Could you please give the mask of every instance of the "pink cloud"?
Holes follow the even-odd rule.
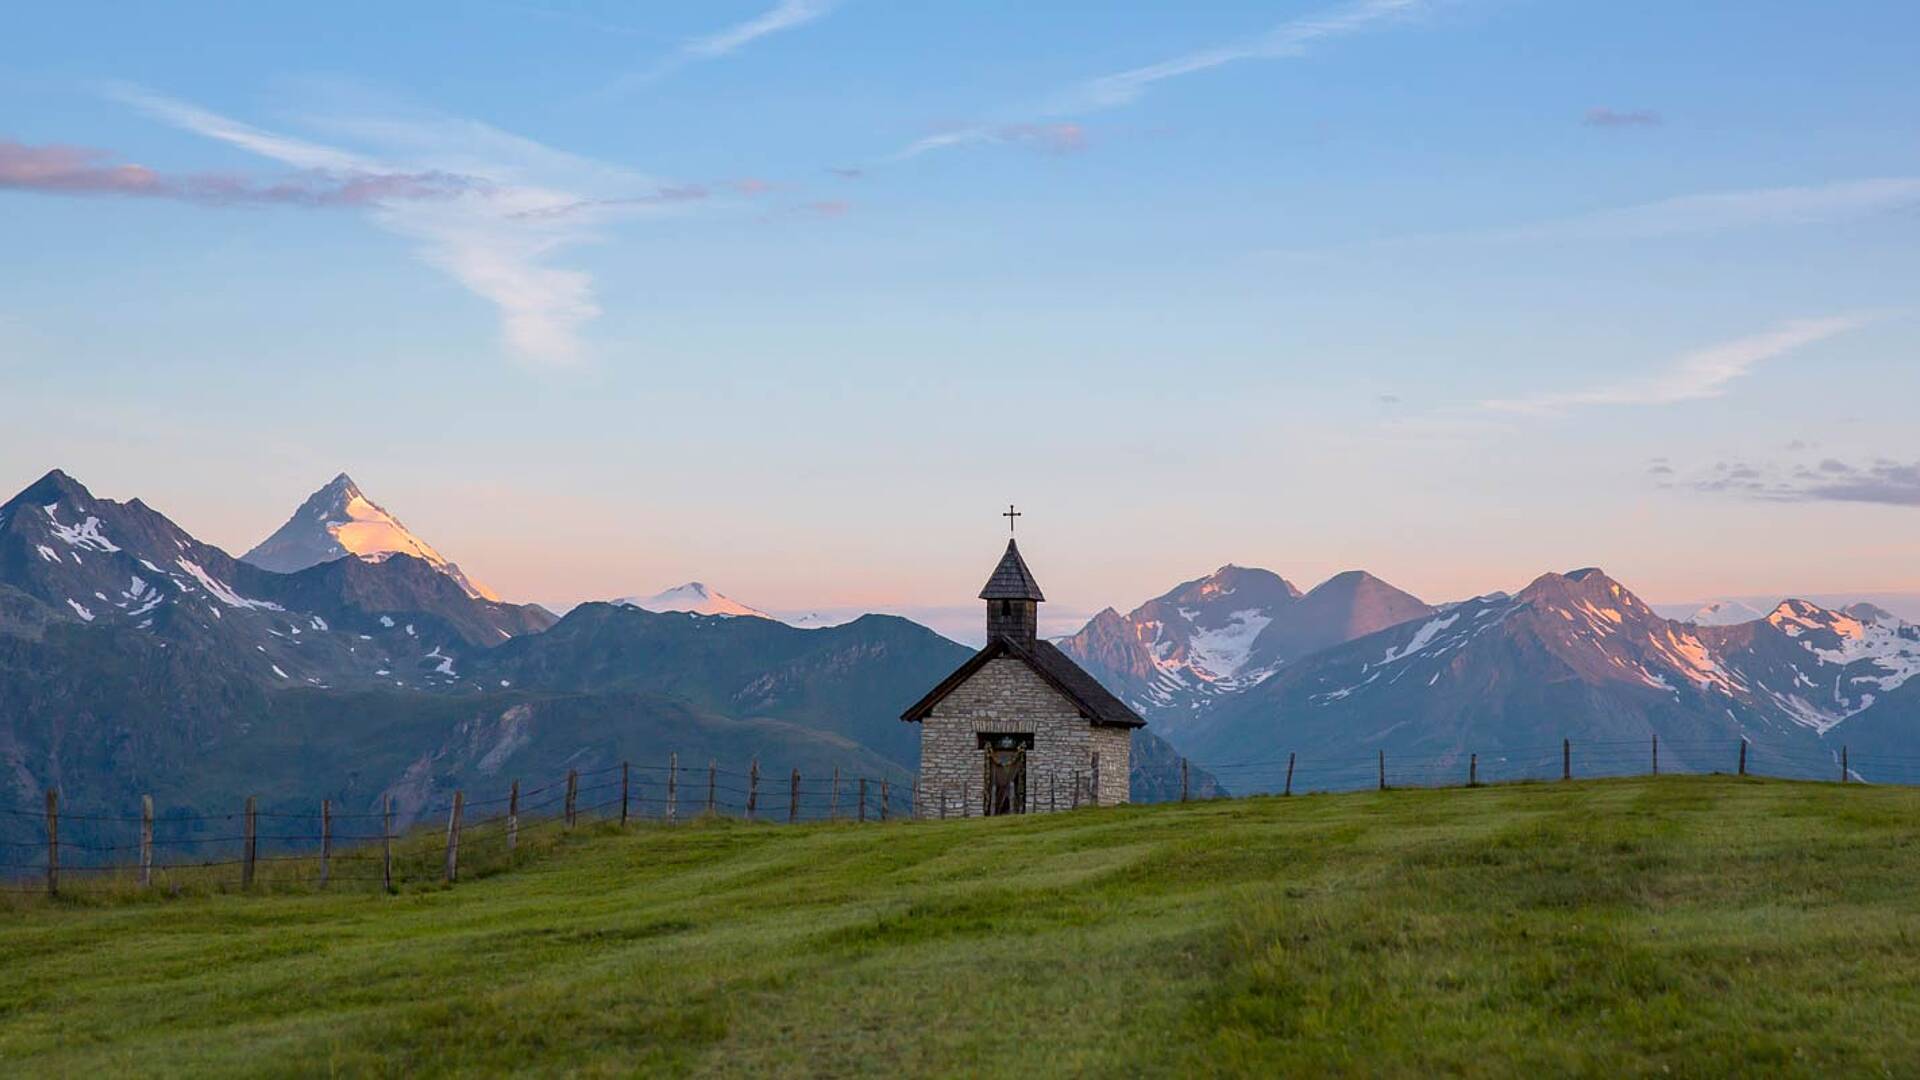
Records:
[[[223,173],[167,174],[136,164],[116,163],[107,151],[55,144],[35,147],[0,138],[0,189],[78,196],[113,196],[163,198],[214,205],[277,204],[323,207],[367,205],[391,201],[450,197],[477,187],[473,179],[442,172],[376,173],[311,170],[266,182]]]
[[[834,218],[844,216],[851,208],[851,204],[844,200],[822,200],[802,204],[795,209],[799,212]]]
[[[1067,122],[1056,123],[1007,125],[999,129],[999,136],[1006,141],[1024,144],[1050,153],[1073,153],[1085,149],[1087,144],[1086,132],[1081,124]]]

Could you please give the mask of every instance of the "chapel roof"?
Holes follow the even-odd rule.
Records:
[[[972,657],[902,715],[902,721],[916,722],[924,719],[937,704],[993,659],[1009,657],[1022,661],[1041,678],[1070,701],[1086,720],[1094,724],[1142,728],[1147,722],[1049,641],[1039,640],[1027,649],[1006,636],[998,636]]]
[[[978,596],[985,600],[1013,599],[1037,601],[1045,601],[1044,596],[1020,554],[1016,542],[1010,538],[1006,551]]]

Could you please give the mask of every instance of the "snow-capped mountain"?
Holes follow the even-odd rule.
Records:
[[[1764,618],[1719,628],[1666,619],[1596,568],[1542,576],[1518,594],[1471,601],[1308,658],[1211,713],[1191,739],[1196,758],[1217,762],[1298,748],[1322,755],[1363,757],[1378,749],[1422,759],[1556,745],[1561,738],[1630,745],[1658,732],[1677,766],[1700,746],[1724,748],[1746,735],[1811,760],[1825,754],[1821,737],[1920,674],[1920,628],[1893,620],[1869,622],[1802,601],[1786,601]]]
[[[39,625],[72,624],[107,632],[130,632],[163,647],[190,647],[208,665],[245,670],[270,685],[336,686],[357,683],[455,684],[460,657],[552,623],[552,616],[539,609],[475,599],[448,575],[418,558],[399,552],[375,563],[346,558],[286,575],[238,561],[216,547],[203,543],[137,499],[124,503],[99,498],[57,469],[0,506],[0,591],[14,595],[14,608]]]
[[[498,602],[501,598],[488,587],[472,579],[383,508],[369,500],[345,472],[311,495],[277,531],[241,557],[243,562],[280,573],[291,573],[351,555],[375,563],[397,553],[420,559],[453,579],[472,597]]]
[[[1108,607],[1059,646],[1130,704],[1161,726],[1179,729],[1215,701],[1257,685],[1287,663],[1324,648],[1434,611],[1430,606],[1362,571],[1340,574],[1305,594],[1271,571],[1227,565],[1209,576],[1187,582],[1123,616]]]
[[[1688,616],[1685,621],[1702,626],[1726,626],[1755,621],[1766,617],[1762,611],[1738,600],[1718,600],[1704,604]]]
[[[656,613],[683,612],[701,615],[774,619],[769,614],[734,600],[698,581],[693,581],[644,597],[628,597],[617,599],[612,603],[639,608]]]

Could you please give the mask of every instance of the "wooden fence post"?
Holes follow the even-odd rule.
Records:
[[[45,796],[48,845],[47,866],[47,890],[49,897],[57,897],[59,876],[58,795],[56,790],[49,788]]]
[[[1378,784],[1381,791],[1387,790],[1386,776],[1384,764],[1384,749],[1378,750],[1379,773]]]
[[[1095,751],[1090,757],[1089,795],[1091,804],[1096,807],[1100,804],[1100,755]]]
[[[1571,776],[1570,763],[1570,739],[1563,738],[1563,780],[1570,780]]]
[[[255,877],[257,850],[257,796],[249,796],[245,802],[243,836],[243,888],[251,888]]]
[[[716,814],[717,763],[715,759],[710,758],[706,808],[707,815]]]
[[[799,770],[796,768],[791,771],[789,802],[789,823],[796,823],[799,806],[801,777]]]
[[[629,765],[624,760],[621,765],[621,801],[620,824],[623,829],[627,826],[629,818]]]
[[[565,827],[570,830],[574,827],[576,819],[576,806],[578,774],[576,770],[570,769],[567,776],[563,812]]]
[[[940,801],[939,818],[944,821],[948,815],[948,789],[943,785],[940,792]]]
[[[1841,772],[1840,783],[1848,783],[1850,770],[1848,762],[1848,748],[1843,743],[1841,765]]]
[[[1740,741],[1738,756],[1738,776],[1744,776],[1747,774],[1747,758],[1748,742],[1746,738],[1742,737]]]
[[[1296,752],[1290,752],[1288,762],[1283,795],[1290,796],[1295,766]]]
[[[331,847],[331,827],[332,823],[330,799],[323,799],[321,806],[321,847],[319,881],[319,886],[323,888],[330,882]]]
[[[1477,786],[1477,753],[1470,753],[1468,785],[1470,787]]]
[[[519,779],[515,779],[512,783],[510,791],[508,814],[506,824],[506,848],[511,855],[517,847],[520,787]]]
[[[1181,757],[1181,791],[1180,802],[1189,802],[1189,764],[1187,758]]]
[[[1658,738],[1657,733],[1652,735],[1652,775],[1658,776],[1659,774]]]
[[[1079,770],[1073,770],[1073,780],[1071,798],[1071,809],[1078,810],[1080,802],[1081,780],[1081,774]]]
[[[393,819],[392,795],[384,796],[383,817],[383,889],[388,892],[393,892],[392,857]]]
[[[140,860],[140,884],[143,889],[151,886],[154,830],[154,805],[151,795],[142,795],[142,814]]]
[[[839,766],[835,765],[832,774],[830,797],[830,820],[837,821],[839,804],[840,776]]]
[[[456,790],[449,818],[445,855],[444,880],[450,884],[457,880],[458,849],[464,800],[463,791]]]
[[[677,818],[677,752],[670,754],[667,803],[667,819],[670,824],[675,822]]]
[[[1057,811],[1057,772],[1053,771],[1049,771],[1049,795],[1048,806],[1049,812]]]
[[[885,822],[889,819],[890,809],[890,787],[888,779],[882,778],[880,785],[881,794],[880,807],[880,821]]]
[[[754,820],[757,804],[757,795],[759,779],[759,767],[757,757],[750,762],[749,785],[745,814],[746,818],[749,822]]]
[[[858,822],[864,823],[866,819],[866,809],[867,781],[865,777],[860,777],[858,784]]]

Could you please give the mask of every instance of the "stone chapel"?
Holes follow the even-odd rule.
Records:
[[[923,818],[1051,812],[1089,805],[1114,805],[1130,801],[1129,754],[1131,732],[1146,722],[1051,643],[1037,636],[1037,606],[1045,598],[1012,539],[980,595],[987,605],[987,644],[904,714],[901,720],[921,724],[921,751],[916,813]]]

